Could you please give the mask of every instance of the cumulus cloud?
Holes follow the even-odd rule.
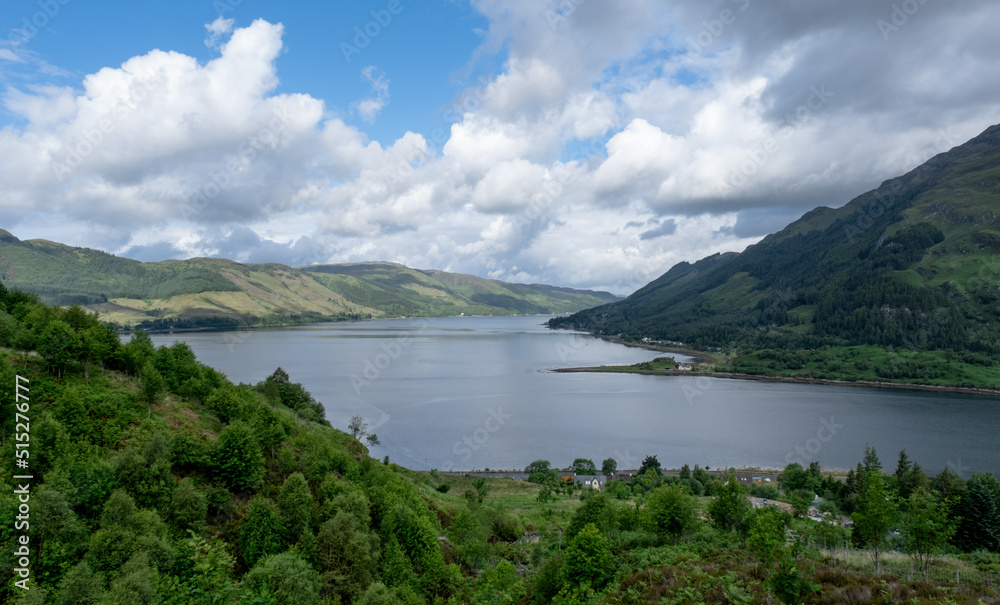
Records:
[[[1000,19],[1000,6],[986,1],[925,3],[902,19],[883,3],[726,0],[685,4],[643,0],[621,4],[548,0],[473,0],[472,6],[490,21],[471,63],[501,56],[503,68],[457,98],[443,142],[410,131],[393,141],[377,141],[337,117],[343,112],[312,96],[277,90],[284,28],[260,19],[243,28],[221,18],[205,27],[216,57],[204,63],[182,53],[155,50],[88,75],[73,88],[35,82],[6,89],[1,102],[25,124],[0,129],[0,210],[17,236],[46,237],[146,258],[219,254],[248,262],[277,261],[291,264],[383,260],[509,279],[631,292],[681,260],[691,261],[719,251],[741,249],[818,205],[836,206],[982,131],[1000,116],[1000,68],[990,25]],[[373,122],[389,101],[389,78],[372,65],[361,72],[372,93],[349,108],[365,122]]]

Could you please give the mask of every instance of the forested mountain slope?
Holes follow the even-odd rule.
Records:
[[[1000,353],[1000,258],[1000,126],[993,126],[971,141],[935,157],[909,173],[890,180],[837,209],[820,207],[740,253],[719,254],[694,263],[682,263],[624,300],[550,321],[551,327],[587,329],[600,334],[679,341],[695,347],[779,348],[812,348],[824,345],[868,345],[922,349],[953,349],[989,354]]]

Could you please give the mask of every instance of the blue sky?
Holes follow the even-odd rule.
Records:
[[[305,264],[383,260],[510,280],[632,292],[677,263],[747,246],[819,205],[837,206],[1000,122],[1000,54],[994,40],[1000,5],[984,0],[930,2],[875,0],[713,0],[702,2],[579,0],[409,0],[342,3],[184,0],[170,3],[82,2],[78,0],[9,0],[0,9],[0,226],[23,239],[45,238],[149,261],[218,255],[245,262]],[[356,43],[357,28],[377,35]],[[25,36],[25,19],[42,25]],[[343,45],[359,46],[347,61]]]
[[[280,3],[260,0],[183,0],[167,3],[140,3],[115,0],[90,4],[76,0],[60,5],[59,11],[25,46],[66,74],[51,81],[75,87],[83,76],[155,49],[178,51],[204,62],[218,56],[218,50],[207,46],[205,25],[220,17],[235,20],[235,27],[245,27],[258,18],[285,25],[287,45],[276,62],[281,83],[274,92],[303,92],[326,101],[329,111],[338,113],[346,122],[363,128],[374,140],[393,141],[409,130],[428,135],[435,128],[447,128],[442,113],[460,92],[503,63],[503,54],[480,61],[470,60],[489,22],[467,4],[447,2],[433,3],[398,0],[402,11],[395,15],[387,12],[388,1],[317,3]],[[362,77],[362,68],[373,64],[391,83],[391,102],[371,125],[350,110],[351,103],[371,93],[371,86]],[[41,11],[37,1],[14,0],[0,6],[0,23],[21,25]],[[379,34],[357,54],[350,50],[346,59],[342,43],[355,48],[356,28],[366,28]],[[373,11],[384,20],[389,14],[387,25],[370,26]],[[18,122],[18,116],[3,112],[4,122]]]

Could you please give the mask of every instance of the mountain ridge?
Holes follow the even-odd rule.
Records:
[[[557,314],[569,312],[618,299],[609,293],[534,284],[517,284],[435,270],[415,270],[397,263],[381,262],[317,265],[295,268],[278,263],[247,264],[223,258],[203,257],[146,263],[87,248],[77,248],[44,239],[20,240],[7,231],[0,229],[0,283],[35,293],[48,303],[67,305],[78,304],[101,313],[106,320],[123,325],[159,329],[231,328],[241,325],[412,316]]]

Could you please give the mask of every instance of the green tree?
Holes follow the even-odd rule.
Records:
[[[143,365],[140,371],[140,391],[143,402],[147,404],[148,413],[147,418],[151,418],[152,408],[164,391],[165,385],[163,378],[159,371],[155,368],[151,362],[147,361]]]
[[[467,566],[474,569],[481,568],[485,562],[488,552],[487,540],[489,536],[487,529],[478,514],[467,506],[458,513],[448,532],[450,541],[454,544],[459,559]]]
[[[770,576],[773,571],[774,564],[778,561],[785,543],[785,533],[789,520],[789,515],[777,507],[767,506],[756,509],[750,517],[747,538],[747,547],[756,554],[765,570],[765,575]]]
[[[160,601],[157,588],[158,580],[158,575],[155,569],[151,567],[146,552],[140,552],[134,556],[124,565],[116,578],[111,584],[109,591],[103,603],[109,605],[154,605]]]
[[[267,556],[260,560],[246,576],[244,581],[249,588],[259,594],[267,591],[276,601],[278,605],[319,605],[321,584],[318,572],[314,569],[294,549],[279,554]]]
[[[606,458],[602,463],[601,471],[603,475],[609,479],[617,472],[617,461],[613,458]]]
[[[58,596],[56,600],[56,605],[96,605],[104,598],[104,580],[101,574],[94,573],[86,561],[81,561],[67,572],[63,577],[59,586]]]
[[[221,476],[232,489],[243,491],[254,489],[260,485],[264,472],[264,459],[261,453],[257,442],[249,426],[241,421],[235,421],[227,426],[223,431],[218,442],[215,459]]]
[[[939,553],[955,532],[956,524],[955,520],[949,517],[950,502],[940,500],[936,494],[920,489],[911,494],[906,504],[905,513],[902,520],[902,529],[906,539],[906,551],[914,558],[922,572],[926,582],[928,578],[928,570],[931,558]]]
[[[656,456],[657,455],[650,455],[645,457],[639,470],[639,475],[643,475],[652,470],[657,475],[661,475],[661,465]]]
[[[729,531],[736,531],[742,529],[752,508],[745,489],[739,482],[734,474],[730,474],[728,481],[717,489],[715,497],[709,505],[708,510],[709,515],[717,527]]]
[[[961,499],[957,509],[961,519],[958,529],[957,541],[961,548],[967,552],[982,550],[1000,553],[1000,487],[993,475],[976,473],[972,475],[966,483],[966,490],[961,495]]]
[[[572,586],[587,585],[596,589],[604,587],[613,574],[614,560],[611,550],[606,538],[594,524],[587,524],[570,542],[566,552],[564,567],[564,576],[566,583]]]
[[[696,522],[696,516],[694,499],[690,496],[684,487],[678,484],[674,484],[667,487],[659,487],[650,494],[645,508],[651,528],[662,540],[671,539],[676,543],[693,528]]]
[[[38,352],[56,371],[60,377],[69,365],[79,358],[81,349],[80,339],[70,326],[66,322],[59,320],[53,320],[42,332],[38,342]]]
[[[394,591],[381,582],[375,582],[368,587],[358,602],[357,600],[358,605],[402,605],[402,602]]]
[[[317,539],[317,559],[324,594],[338,596],[343,603],[356,602],[373,581],[376,573],[376,555],[372,538],[354,516],[341,509],[333,518],[328,520],[321,525]]]
[[[205,401],[206,406],[215,413],[223,424],[227,424],[237,420],[246,420],[247,412],[247,406],[242,396],[235,387],[223,387],[214,390],[209,394]]]
[[[204,523],[207,513],[208,506],[207,497],[194,483],[190,477],[184,477],[177,485],[173,492],[171,499],[171,517],[178,528],[182,530],[200,530]]]
[[[572,462],[571,469],[575,474],[582,475],[596,475],[597,473],[596,467],[593,461],[589,459],[577,458]]]
[[[286,539],[289,544],[295,544],[304,532],[311,527],[315,506],[311,492],[303,474],[297,471],[289,476],[282,486],[278,500],[278,505],[284,521]]]
[[[476,477],[473,481],[473,486],[475,490],[477,502],[481,504],[489,494],[492,488],[490,484],[485,477]]]
[[[878,471],[868,471],[864,476],[855,509],[851,517],[853,522],[852,540],[856,546],[869,549],[875,564],[877,574],[881,573],[881,554],[886,548],[888,535],[896,516],[896,505],[886,487],[883,475]]]
[[[261,496],[256,496],[249,503],[247,512],[242,522],[240,535],[241,551],[244,562],[247,567],[252,567],[263,557],[281,552],[286,547],[283,538],[283,523],[277,507],[269,500]]]
[[[604,493],[596,493],[587,498],[574,514],[567,530],[567,537],[571,538],[577,535],[585,526],[592,524],[596,526],[606,535],[616,530],[616,513],[614,505]]]
[[[273,457],[279,444],[285,439],[287,433],[277,414],[269,405],[257,405],[250,420],[250,426],[256,438],[262,449]]]

